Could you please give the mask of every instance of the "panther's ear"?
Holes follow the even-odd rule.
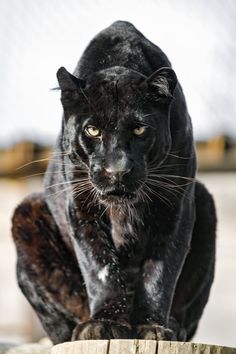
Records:
[[[60,91],[69,91],[78,90],[78,88],[84,88],[86,83],[84,80],[81,80],[71,74],[63,67],[61,67],[57,72],[57,77],[60,89],[62,90]]]
[[[69,110],[75,106],[73,105],[77,105],[81,96],[79,88],[80,89],[85,88],[86,82],[83,80],[81,80],[71,74],[63,67],[61,67],[57,72],[57,77],[59,85],[59,87],[61,91],[61,100],[64,110]]]
[[[175,73],[174,70],[169,67],[162,67],[153,73],[142,82],[141,85],[143,87],[147,86],[147,89],[154,89],[157,95],[161,97],[172,98],[177,82],[177,78]]]

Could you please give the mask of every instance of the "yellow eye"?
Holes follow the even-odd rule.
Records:
[[[101,133],[100,129],[99,129],[94,126],[89,126],[85,128],[85,130],[86,134],[90,137],[98,137],[102,134]]]
[[[143,135],[145,131],[145,127],[141,127],[143,126],[139,127],[136,127],[133,131],[134,134],[138,136],[139,136]]]

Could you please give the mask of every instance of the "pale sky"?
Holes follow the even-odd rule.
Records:
[[[131,22],[149,39],[159,46],[168,56],[184,90],[193,123],[195,138],[203,138],[224,132],[236,136],[236,102],[235,98],[236,78],[235,66],[236,0],[223,0],[122,0],[0,0],[0,146],[25,138],[32,138],[47,142],[54,143],[60,128],[62,111],[59,99],[59,92],[49,90],[57,85],[55,73],[60,66],[65,66],[69,71],[73,71],[80,56],[88,43],[98,32],[117,20],[126,20]]]

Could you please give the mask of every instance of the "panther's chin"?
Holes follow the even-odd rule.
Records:
[[[117,190],[112,190],[114,191],[109,191],[104,193],[100,193],[100,199],[102,203],[113,205],[122,205],[135,202],[136,198],[136,196],[134,192],[128,192]]]

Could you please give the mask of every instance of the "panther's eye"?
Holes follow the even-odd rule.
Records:
[[[133,131],[134,134],[138,136],[139,136],[143,135],[145,131],[145,127],[143,126],[139,126],[141,127],[136,127]]]
[[[99,137],[101,134],[101,130],[98,128],[94,126],[90,125],[86,127],[85,130],[86,135],[90,137]]]

